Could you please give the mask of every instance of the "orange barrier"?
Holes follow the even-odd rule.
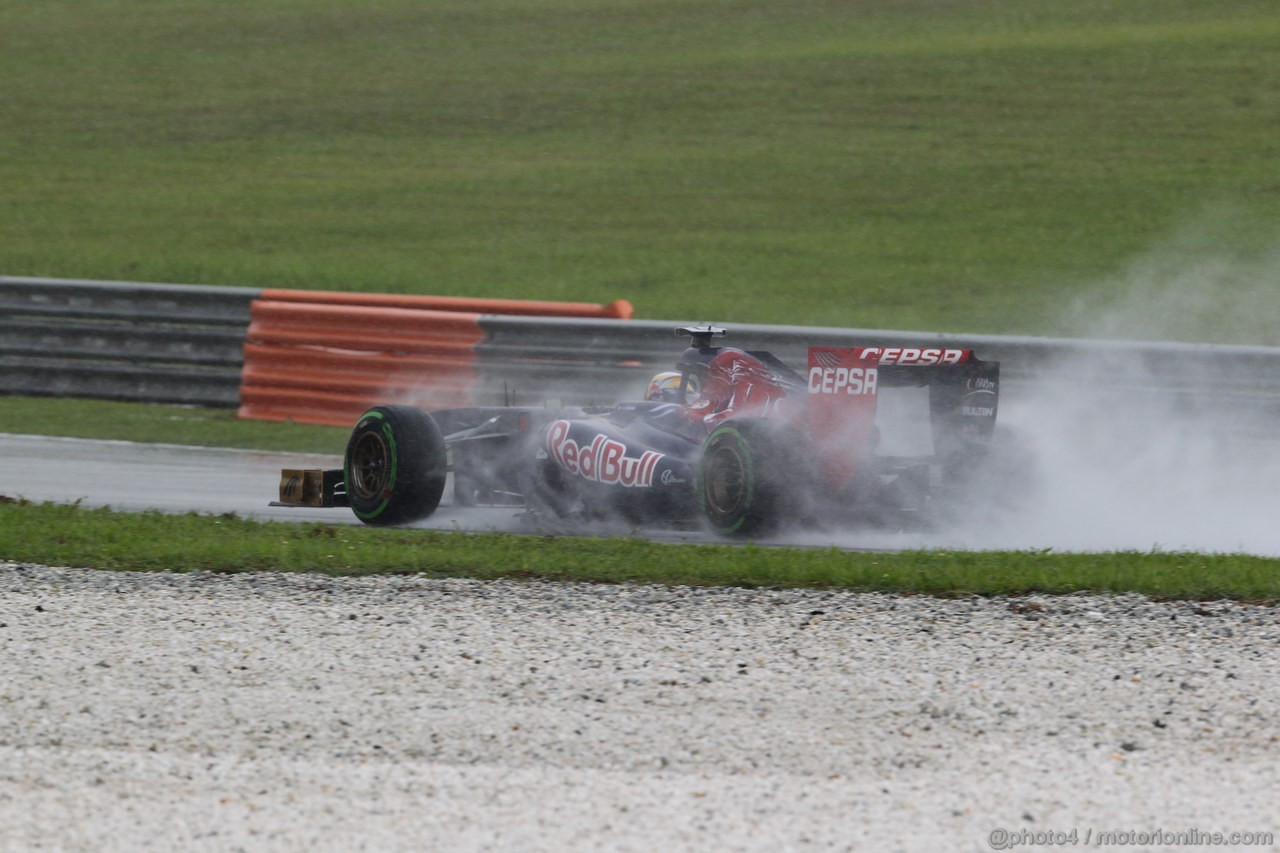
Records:
[[[383,308],[399,308],[484,314],[594,318],[599,319],[631,319],[633,312],[633,306],[627,300],[617,300],[604,305],[589,303],[482,298],[336,292],[267,289],[262,291],[260,299],[318,304],[369,306]]]
[[[429,409],[470,406],[476,381],[476,347],[484,337],[478,321],[483,314],[502,314],[629,319],[632,306],[622,299],[608,305],[508,300],[264,289],[250,307],[250,325],[246,334],[238,416],[242,418],[350,426],[367,407],[377,403],[405,403]]]
[[[272,346],[296,346],[346,349],[365,352],[448,353],[472,354],[482,335],[477,322],[478,314],[419,310],[267,301],[260,299],[251,304],[249,328],[245,340]]]

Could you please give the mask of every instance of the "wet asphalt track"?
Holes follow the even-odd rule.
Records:
[[[262,520],[355,524],[359,523],[347,508],[326,509],[274,507],[269,504],[276,499],[281,468],[338,468],[342,458],[331,456],[9,434],[0,433],[0,495],[38,502],[79,503],[87,507],[108,507],[123,511],[156,510],[173,513],[225,514]],[[455,506],[448,502],[451,489],[446,489],[445,501],[433,516],[412,526],[421,528],[473,532],[530,532],[516,508]],[[661,542],[724,542],[719,538],[699,532],[651,530],[639,531],[624,530],[605,533],[640,535]],[[836,543],[779,539],[776,544],[832,544]]]
[[[1215,450],[1200,443],[1154,442],[1128,464],[1104,457],[1092,464],[1052,443],[1037,452],[1047,474],[1037,499],[996,510],[989,508],[990,496],[969,501],[987,520],[911,532],[876,529],[791,531],[758,544],[789,547],[835,547],[848,550],[899,550],[921,548],[1008,550],[1050,547],[1066,551],[1149,550],[1153,548],[1220,553],[1280,554],[1280,534],[1274,522],[1273,482],[1280,473],[1280,441],[1227,444]],[[170,513],[231,514],[263,520],[358,524],[350,510],[273,507],[282,468],[337,468],[340,457],[6,434],[0,433],[0,496],[135,511],[154,509]],[[464,507],[451,505],[449,487],[439,511],[414,527],[471,532],[544,532],[531,527],[516,507]],[[696,530],[633,529],[621,527],[593,530],[595,536],[637,536],[660,542],[725,543],[721,538]]]
[[[340,468],[341,457],[24,435],[0,434],[0,495],[40,502],[79,503],[91,507],[109,506],[122,511],[158,510],[171,513],[232,514],[264,520],[358,523],[349,510],[272,507],[282,468]],[[514,510],[444,506],[421,527],[474,531],[507,531],[519,529]]]

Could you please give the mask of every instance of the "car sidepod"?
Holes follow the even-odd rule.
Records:
[[[697,442],[658,428],[641,415],[624,415],[612,417],[555,418],[545,429],[534,466],[531,503],[540,503],[561,515],[567,513],[588,520],[619,519],[637,523],[680,523],[689,521],[694,513],[693,464],[698,448]]]

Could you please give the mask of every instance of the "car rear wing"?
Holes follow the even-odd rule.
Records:
[[[977,359],[971,350],[944,348],[862,347],[809,347],[806,379],[809,429],[814,439],[840,451],[846,463],[829,467],[838,479],[847,479],[868,452],[899,453],[888,448],[904,446],[902,436],[913,436],[907,456],[925,454],[945,459],[963,455],[992,437],[998,409],[999,387],[999,363]],[[890,394],[917,387],[908,406],[884,406]]]

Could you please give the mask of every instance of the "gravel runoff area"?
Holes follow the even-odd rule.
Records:
[[[1139,596],[955,599],[830,592],[314,576],[116,573],[0,563],[0,850],[52,850],[971,850],[1079,847],[1174,848],[1221,833],[1262,833],[1221,849],[1275,850],[1280,833],[1280,614],[1275,608],[1228,603],[1154,602]]]

